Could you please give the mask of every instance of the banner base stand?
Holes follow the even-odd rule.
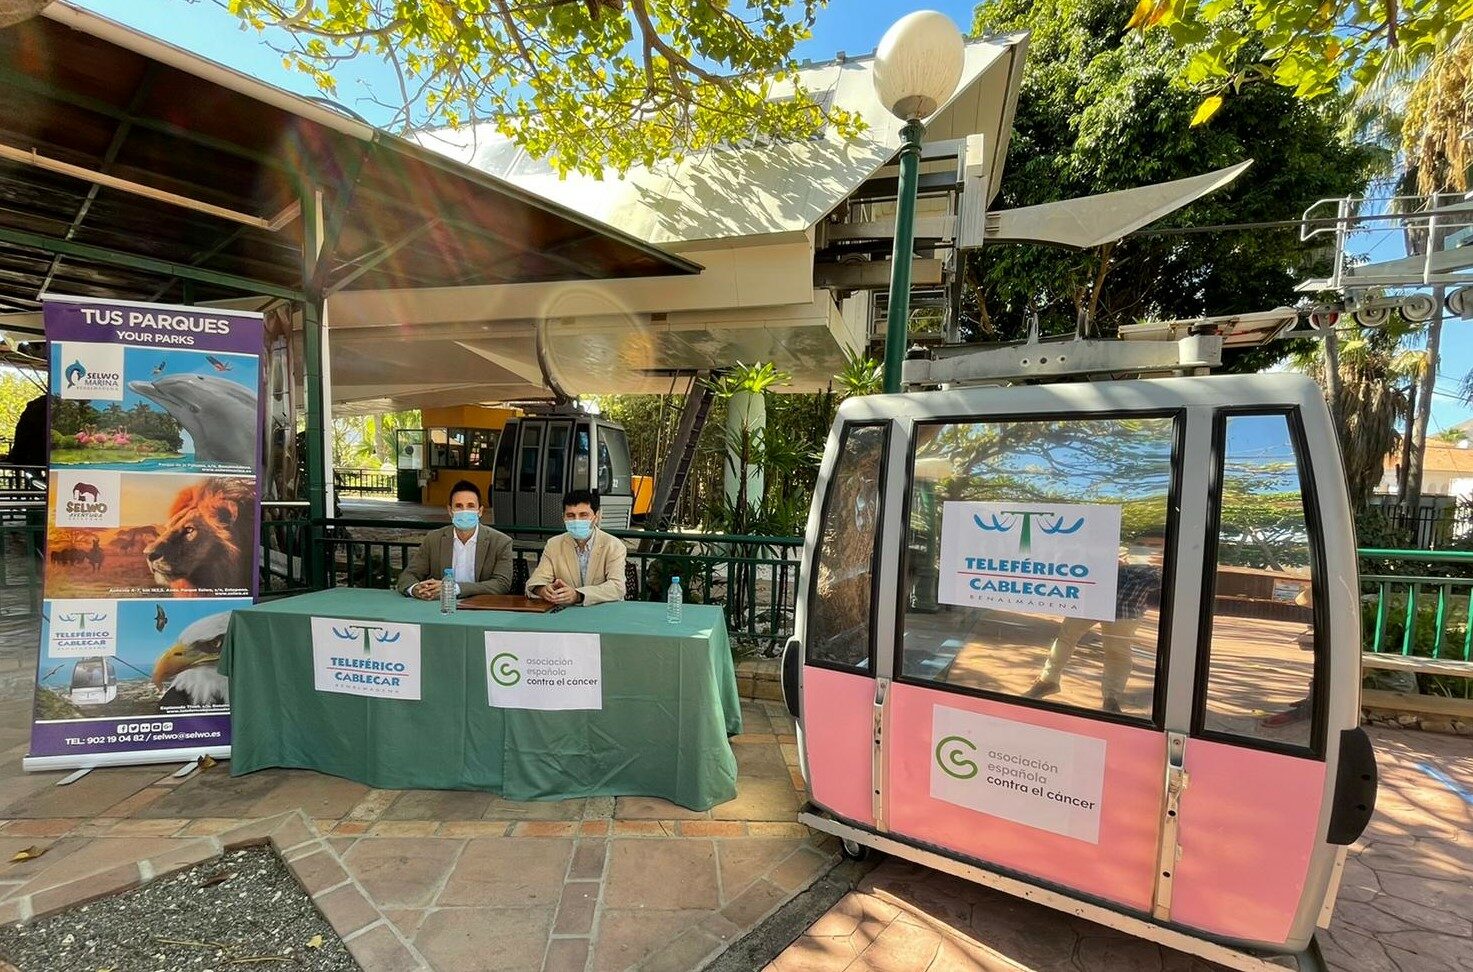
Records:
[[[216,760],[228,760],[230,756],[230,746],[189,749],[173,749],[150,751],[136,751],[109,754],[101,753],[83,755],[27,756],[22,759],[22,769],[27,772],[38,772],[62,770],[77,770],[81,773],[72,775],[78,779],[93,769],[120,766],[132,766],[189,762],[189,768],[193,768],[200,756],[208,756]],[[64,782],[73,782],[72,777]]]
[[[200,766],[197,758],[186,763],[172,774],[172,778],[177,779],[181,779],[186,777],[196,770]]]
[[[54,784],[58,787],[67,786],[83,778],[91,772],[94,766],[89,765],[75,771]]]

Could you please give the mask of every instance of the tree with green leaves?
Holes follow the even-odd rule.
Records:
[[[1397,65],[1435,58],[1454,44],[1473,11],[1467,0],[1415,0],[1411,2],[1352,0],[1139,0],[1127,26],[1150,35],[1164,35],[1193,54],[1183,66],[1183,77],[1207,92],[1196,113],[1199,124],[1210,119],[1231,95],[1251,91],[1254,81],[1270,81],[1291,91],[1300,99],[1337,98],[1347,90],[1357,93],[1375,85],[1385,71],[1396,71]]]
[[[820,106],[798,79],[794,48],[811,34],[813,20],[828,0],[538,0],[481,0],[459,4],[445,0],[303,0],[226,0],[231,11],[256,28],[283,27],[292,41],[281,50],[285,64],[308,74],[327,95],[336,95],[335,67],[347,58],[376,56],[391,65],[399,85],[392,102],[380,102],[394,114],[387,127],[401,133],[490,122],[504,135],[563,174],[574,170],[600,178],[607,167],[619,172],[754,137],[801,142],[831,125],[846,135],[858,131],[858,118],[840,109]]]
[[[1000,244],[974,251],[968,259],[965,336],[974,339],[1019,339],[1027,335],[1030,312],[1037,311],[1043,333],[1072,332],[1081,313],[1090,315],[1096,334],[1109,335],[1119,326],[1139,321],[1258,310],[1296,302],[1295,286],[1324,256],[1298,239],[1296,227],[1238,232],[1193,232],[1198,227],[1292,219],[1317,199],[1362,192],[1376,151],[1352,144],[1343,136],[1336,103],[1308,104],[1287,89],[1263,84],[1244,91],[1206,127],[1191,125],[1201,95],[1180,80],[1194,54],[1161,31],[1139,36],[1125,30],[1119,4],[1106,0],[991,0],[977,8],[974,33],[1033,31],[997,209],[1019,207],[1182,178],[1252,158],[1257,162],[1233,184],[1117,244],[1082,253],[1037,246]],[[1243,366],[1262,366],[1262,354]]]

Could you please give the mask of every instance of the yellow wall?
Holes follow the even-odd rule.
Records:
[[[520,410],[472,405],[422,409],[423,428],[457,427],[502,430],[509,419],[519,417]],[[473,481],[482,491],[483,505],[488,505],[492,474],[489,470],[457,470],[441,469],[435,471],[435,477],[424,487],[422,503],[441,507],[448,504],[450,486],[462,479]],[[426,447],[428,454],[429,444],[427,440]]]

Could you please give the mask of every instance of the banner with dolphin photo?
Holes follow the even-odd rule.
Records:
[[[229,685],[216,668],[231,610],[252,603],[259,585],[263,319],[258,313],[53,296],[42,303],[50,356],[48,512],[42,629],[28,770],[191,760],[203,754],[221,758],[229,753]]]

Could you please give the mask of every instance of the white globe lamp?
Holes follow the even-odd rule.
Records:
[[[899,392],[908,331],[909,301],[914,242],[914,216],[924,119],[932,115],[953,96],[960,79],[965,55],[965,41],[955,24],[946,15],[930,10],[911,13],[892,25],[881,40],[874,59],[873,79],[876,95],[886,110],[905,122],[898,159],[899,173],[884,361],[884,392]]]
[[[964,40],[959,30],[949,17],[936,11],[926,10],[912,13],[902,18],[890,27],[880,42],[874,60],[873,82],[877,95],[885,108],[903,121],[922,119],[931,115],[952,96],[960,79],[964,58]]]

